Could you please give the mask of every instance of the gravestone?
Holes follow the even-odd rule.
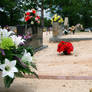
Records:
[[[63,24],[59,24],[58,22],[53,22],[52,29],[53,38],[52,36],[50,39],[50,41],[54,41],[60,38],[61,36],[62,38],[64,27],[63,29]]]
[[[59,22],[54,22],[53,25],[53,37],[58,37],[62,35],[63,29],[61,28],[63,28],[62,24],[57,23]]]
[[[68,17],[65,17],[64,24],[64,28],[68,29],[69,25],[69,22]]]
[[[24,36],[22,35],[27,34],[28,31],[31,35],[31,38],[27,40],[25,44],[27,45],[25,46],[32,46],[35,50],[36,51],[40,50],[47,47],[48,46],[43,46],[43,35],[42,28],[30,25],[17,25],[17,35],[19,35]]]

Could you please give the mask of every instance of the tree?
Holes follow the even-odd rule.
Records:
[[[91,23],[92,19],[92,0],[49,0],[51,1],[47,0],[46,0],[49,6],[50,12],[54,14],[57,13],[62,16],[64,17],[68,16],[66,17],[70,17],[69,18],[70,27],[72,25],[76,25],[77,23],[81,23],[86,27],[87,25],[87,27],[92,25],[92,21]]]
[[[37,6],[36,5],[34,1],[35,0],[0,0],[0,7],[2,11],[1,10],[2,14],[1,12],[0,16],[2,20],[0,23],[0,25],[16,25],[21,23],[21,20],[20,19],[24,16],[24,12],[29,8],[35,8],[35,10]],[[7,18],[7,22],[3,22],[6,21],[5,19],[4,21],[4,16],[1,15],[4,14],[8,17]]]

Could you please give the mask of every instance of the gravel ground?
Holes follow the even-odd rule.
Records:
[[[59,55],[57,52],[57,47],[58,43],[53,43],[51,42],[50,44],[49,39],[52,35],[53,34],[45,33],[44,31],[43,38],[44,40],[43,41],[45,45],[48,45],[48,48],[45,49],[36,53],[34,58],[35,58],[37,64],[38,70],[38,74],[41,75],[50,75],[65,76],[92,76],[92,40],[84,41],[72,42],[72,43],[74,47],[74,53],[73,51],[72,55],[66,55],[68,56],[63,55]],[[92,33],[88,33],[85,32],[81,33],[77,33],[74,35],[71,34],[69,35],[64,36],[67,38],[71,36],[71,37],[73,36],[78,37],[78,36],[83,38],[87,37],[91,37],[92,35]]]

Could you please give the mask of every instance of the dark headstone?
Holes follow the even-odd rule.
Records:
[[[32,36],[30,40],[27,40],[26,45],[27,46],[31,46],[36,49],[41,47],[42,45],[43,47],[43,40],[42,42],[43,38],[43,34],[42,29],[34,25],[21,25],[23,26],[19,25],[17,27],[17,35],[21,35],[22,36],[26,34],[28,32],[32,34]]]

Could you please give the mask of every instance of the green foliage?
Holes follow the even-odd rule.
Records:
[[[0,11],[0,25],[15,25],[23,23],[22,22],[20,19],[24,17],[24,12],[29,9],[33,8],[37,9],[37,6],[34,0],[0,0],[0,9],[1,7],[2,11]],[[5,20],[6,18],[6,22]]]
[[[13,79],[8,76],[4,77],[4,83],[6,88],[9,88],[11,85],[14,79],[13,77]]]
[[[50,27],[51,25],[51,20],[46,18],[44,18],[44,26],[46,27]]]
[[[81,23],[82,24],[86,27],[92,26],[92,0],[45,0],[46,4],[50,5],[49,6],[50,12],[54,14],[56,13],[64,17],[69,17],[69,21],[70,27],[72,25],[76,25],[77,23]]]
[[[47,11],[51,12],[51,16],[52,14],[56,14],[56,13],[63,17],[69,17],[69,22],[70,26],[73,25],[77,25],[75,24],[79,23],[83,24],[86,27],[92,26],[92,0],[0,0],[0,9],[1,7],[4,11],[0,13],[0,26],[1,24],[6,25],[16,25],[20,23],[24,23],[19,20],[24,16],[24,11],[29,10],[27,9],[35,8],[37,11],[38,7],[44,9],[50,9]],[[45,21],[45,26],[47,26],[48,25],[46,21],[47,20],[43,20]],[[6,17],[6,22],[4,22],[4,21]]]
[[[5,62],[4,63],[5,58],[9,59],[10,61],[14,60],[18,61],[16,63],[16,68],[18,69],[18,73],[15,73],[15,77],[24,77],[24,74],[30,74],[35,75],[38,79],[38,75],[31,69],[37,70],[36,64],[32,62],[30,63],[26,63],[22,61],[21,60],[22,57],[25,50],[25,48],[27,52],[31,53],[32,57],[33,55],[33,51],[32,47],[27,47],[29,48],[22,46],[18,46],[20,47],[16,49],[15,47],[10,47],[9,49],[5,49],[3,50],[5,54],[6,55],[2,55],[1,50],[0,53],[0,64],[4,64]],[[7,76],[5,77],[4,78],[4,83],[6,88],[9,88],[10,87],[12,82],[13,82],[14,78],[13,79],[8,76]]]

